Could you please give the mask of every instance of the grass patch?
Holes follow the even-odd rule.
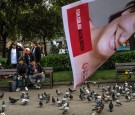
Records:
[[[92,74],[88,80],[95,81],[111,80],[115,80],[115,70],[98,70],[93,74]],[[61,71],[59,72],[54,72],[54,82],[69,81],[73,81],[73,76],[72,71]],[[123,74],[124,75],[119,75],[118,78],[120,80],[124,80],[128,79],[128,76],[127,76]],[[132,75],[131,80],[135,79],[135,76],[133,76]]]
[[[96,81],[111,80],[115,80],[115,70],[98,70],[87,80]],[[54,81],[55,83],[60,82],[65,82],[69,81],[67,82],[73,81],[73,76],[72,71],[60,71],[58,72],[54,72]],[[10,80],[0,80],[0,86],[8,86],[8,81]],[[127,80],[128,78],[128,76],[124,75],[119,75],[119,80]],[[45,84],[50,84],[50,79],[46,78],[48,79],[45,79]],[[134,80],[135,78],[135,76],[131,76],[133,77],[129,80]]]
[[[91,80],[97,81],[104,80],[114,80],[115,78],[115,71],[113,70],[98,70],[88,79]]]
[[[58,72],[54,72],[54,80],[55,82],[66,81],[73,81],[73,76],[72,71],[62,71]]]
[[[114,70],[98,70],[87,80],[91,80],[98,81],[103,80],[114,79],[115,75],[115,74]],[[54,72],[54,80],[55,82],[66,81],[72,81],[73,80],[73,76],[72,71],[61,71],[59,72]]]

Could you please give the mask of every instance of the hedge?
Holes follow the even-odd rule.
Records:
[[[123,52],[117,52],[113,54],[114,55],[110,57],[99,69],[114,69],[115,67],[115,63],[122,63],[131,62],[135,62],[135,51],[125,51]]]
[[[42,67],[43,66],[52,66],[54,69],[54,71],[60,71],[67,70],[71,70],[71,68],[70,59],[68,55],[56,54],[50,54],[52,55],[44,56],[41,60]],[[122,63],[131,62],[135,62],[135,51],[126,51],[124,52],[117,52],[104,63],[99,69],[114,69],[115,67],[115,63]],[[5,68],[9,67],[6,65],[6,58],[0,58],[0,62]]]
[[[69,56],[67,55],[60,55],[56,54],[58,55],[52,55],[46,56],[42,58],[42,65],[45,66],[53,66],[55,71],[67,70],[71,70],[71,66]],[[131,62],[135,62],[135,51],[125,51],[123,52],[117,52],[113,54],[114,55],[110,57],[99,69],[114,69],[115,67],[115,63],[122,63]]]
[[[41,62],[42,66],[52,66],[54,69],[54,71],[71,70],[71,66],[69,56],[68,55],[58,54],[52,54],[47,56],[46,56],[41,59]]]

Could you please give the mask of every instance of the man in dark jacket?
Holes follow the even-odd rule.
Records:
[[[31,43],[32,47],[32,53],[36,62],[39,63],[40,63],[41,57],[41,51],[39,47],[38,48],[37,43],[38,42],[34,41]]]
[[[17,63],[20,56],[20,50],[24,50],[23,49],[19,49],[14,41],[9,48],[7,56],[7,63],[10,67],[11,65],[11,68],[16,68]]]
[[[16,80],[17,84],[16,83],[17,88],[16,91],[19,91],[21,86],[19,86],[19,82],[21,79],[21,82],[24,78],[25,82],[25,89],[27,92],[28,88],[27,87],[28,83],[28,79],[27,75],[28,77],[27,72],[28,68],[26,64],[24,63],[24,59],[22,58],[20,58],[16,68],[17,70],[17,76],[18,76]]]
[[[29,78],[31,82],[35,87],[36,88],[40,88],[43,83],[45,79],[45,74],[44,74],[42,66],[38,63],[35,62],[35,60],[31,60],[31,65],[29,66],[28,75],[29,73]]]

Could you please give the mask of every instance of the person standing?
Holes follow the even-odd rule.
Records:
[[[11,44],[8,51],[7,58],[7,63],[10,67],[11,65],[11,68],[16,68],[17,63],[20,56],[20,52],[19,54],[20,50],[17,46],[15,42],[11,43]]]
[[[23,56],[24,57],[24,61],[29,67],[31,60],[34,60],[34,57],[30,49],[28,47],[27,49],[26,47],[25,52]]]
[[[36,63],[40,63],[41,57],[41,51],[39,47],[38,48],[37,43],[38,42],[34,41],[31,43],[32,49],[32,53],[36,62]]]

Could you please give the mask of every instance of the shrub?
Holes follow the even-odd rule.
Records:
[[[52,66],[54,69],[54,71],[71,70],[71,66],[69,56],[68,55],[58,54],[51,54],[53,55],[49,55],[42,58],[41,61],[42,66]]]
[[[47,56],[44,56],[41,60],[42,67],[43,66],[52,66],[54,69],[54,71],[60,71],[67,70],[71,70],[71,65],[69,55],[59,54],[51,54]],[[115,63],[122,63],[131,62],[135,62],[135,51],[126,51],[124,52],[118,52],[114,53],[114,55],[107,60],[99,69],[114,69],[115,67]],[[8,59],[4,58],[0,58],[0,62],[2,65],[3,66],[6,68],[8,68],[8,65],[6,65],[6,60]]]
[[[55,72],[56,71],[67,70],[71,70],[71,66],[69,56],[67,55],[55,54],[57,55],[50,55],[43,57],[41,62],[43,66],[50,66],[54,67]],[[126,51],[124,52],[118,52],[114,53],[114,55],[109,58],[99,69],[114,69],[115,67],[115,63],[122,63],[131,62],[135,62],[135,51]]]
[[[115,67],[115,63],[122,63],[131,62],[135,62],[135,51],[127,51],[123,52],[118,52],[114,53],[114,55],[107,60],[100,68],[101,69],[114,69]]]
[[[0,57],[0,62],[2,67],[3,65],[4,68],[8,68],[8,65],[5,63],[7,62],[7,58],[4,58]]]

